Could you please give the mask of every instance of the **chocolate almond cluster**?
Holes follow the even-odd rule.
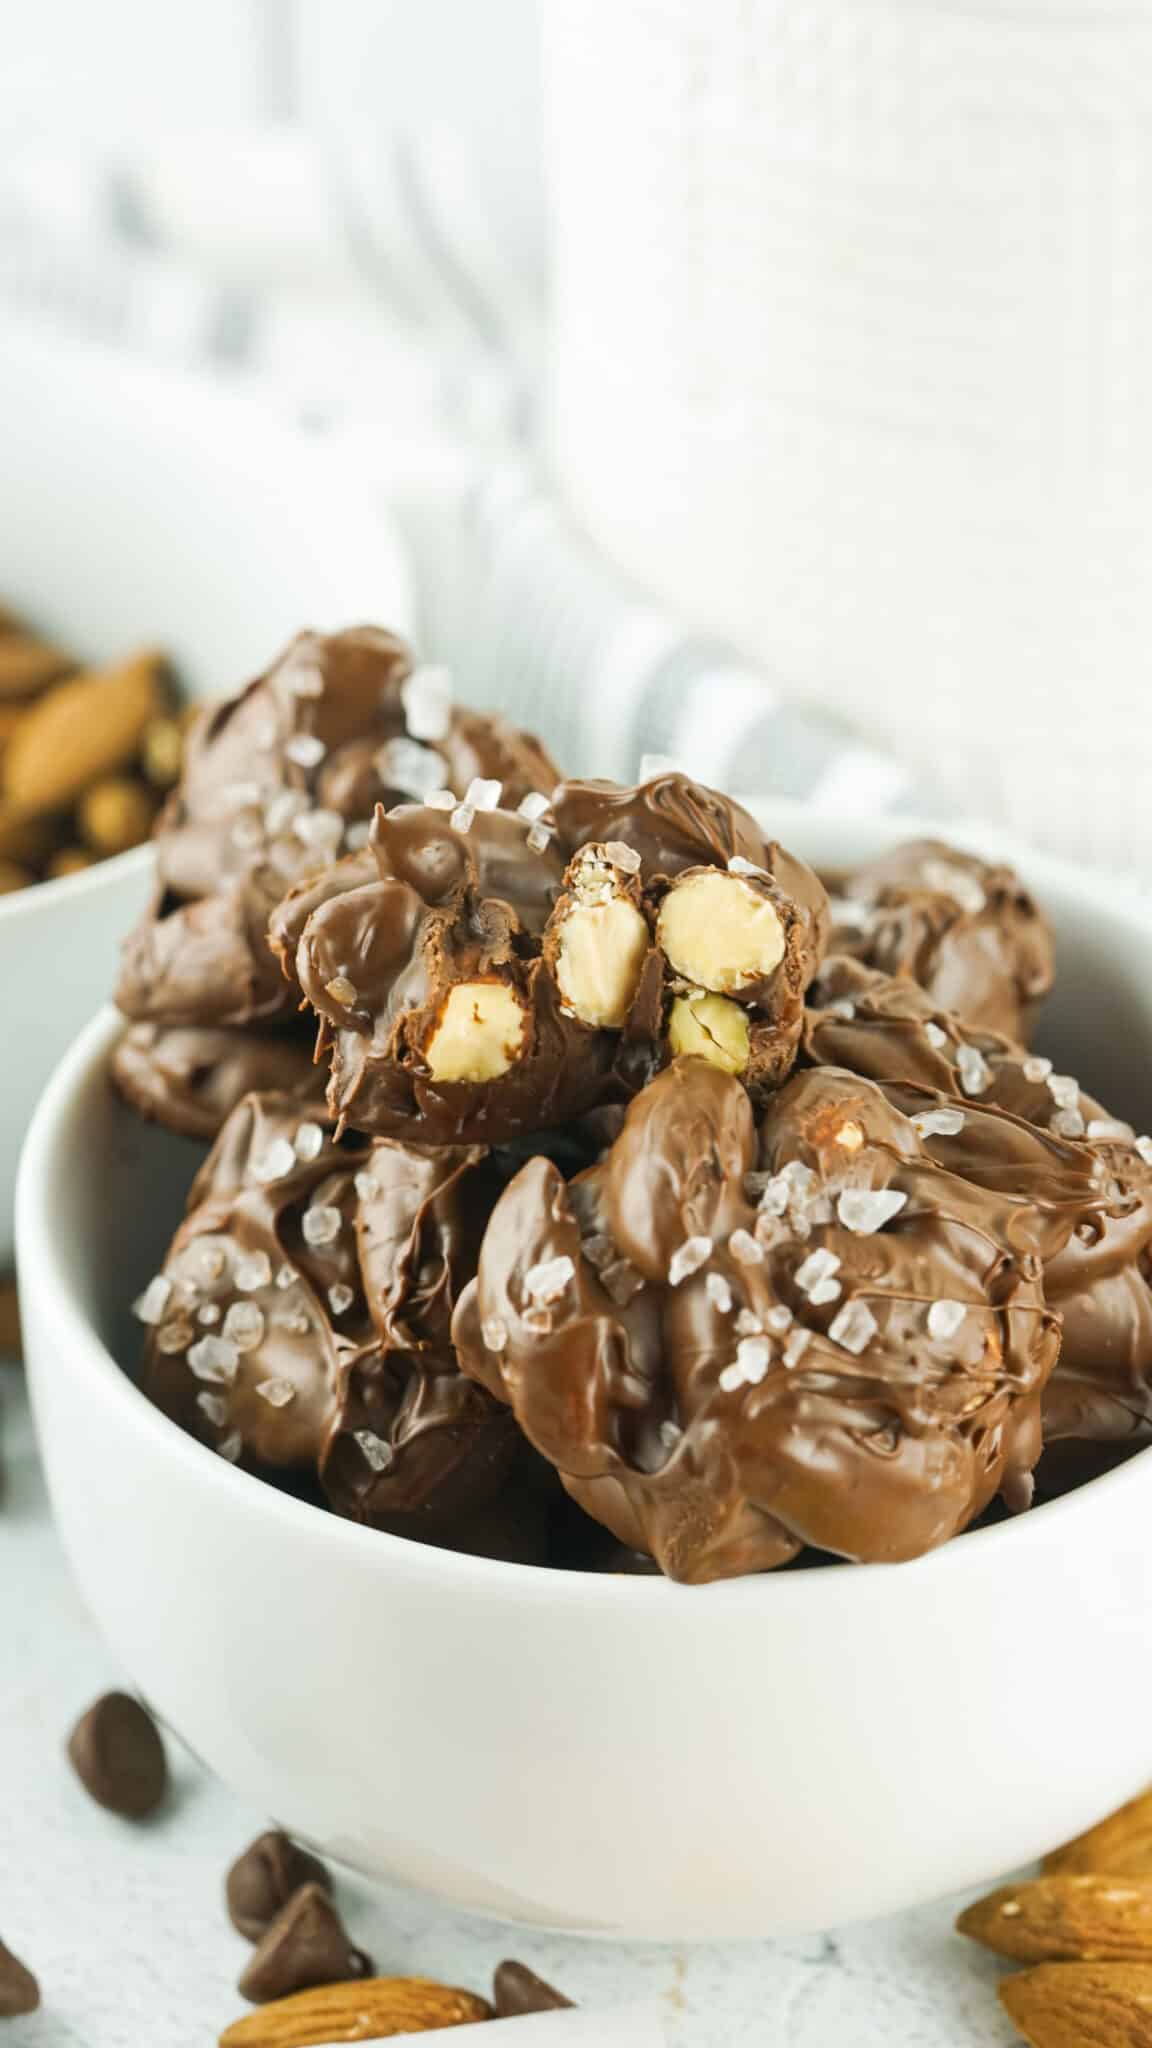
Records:
[[[527,1561],[662,1572],[693,1584],[813,1558],[889,1562],[921,1556],[987,1513],[1026,1509],[1045,1445],[1132,1444],[1152,1436],[1152,1146],[1027,1046],[1025,1033],[1053,975],[1049,928],[1014,874],[933,842],[917,842],[835,883],[835,896],[734,801],[674,772],[634,787],[561,779],[538,743],[497,720],[461,710],[390,634],[302,635],[268,674],[204,720],[161,826],[157,898],[127,948],[119,1001],[131,1020],[115,1069],[127,1098],[179,1131],[215,1138],[166,1261],[140,1296],[146,1391],[174,1420],[223,1457],[348,1517],[391,1532]]]

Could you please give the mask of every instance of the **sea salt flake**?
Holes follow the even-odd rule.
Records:
[[[181,1316],[160,1327],[156,1334],[155,1341],[157,1349],[164,1355],[175,1355],[185,1351],[192,1342],[195,1334],[194,1327],[186,1317]]]
[[[771,1307],[767,1312],[764,1318],[767,1328],[780,1334],[790,1330],[794,1319],[791,1311],[785,1304],[779,1304]]]
[[[924,1024],[924,1034],[929,1044],[936,1050],[944,1050],[949,1044],[949,1038],[947,1033],[933,1021],[929,1020]]]
[[[1078,1108],[1060,1108],[1050,1120],[1050,1128],[1054,1134],[1067,1139],[1076,1139],[1084,1137],[1086,1130],[1085,1120]]]
[[[828,1334],[832,1341],[855,1355],[862,1353],[878,1331],[879,1325],[866,1303],[858,1299],[846,1301],[830,1325]]]
[[[737,1364],[746,1383],[752,1385],[759,1384],[765,1377],[769,1369],[771,1358],[771,1347],[767,1339],[760,1335],[743,1337],[737,1347]]]
[[[151,1279],[133,1305],[133,1313],[144,1325],[155,1326],[161,1322],[172,1296],[173,1289],[171,1280],[159,1273]]]
[[[197,1312],[197,1322],[206,1327],[211,1327],[219,1323],[221,1319],[221,1310],[218,1304],[210,1301],[201,1306]]]
[[[239,1353],[234,1344],[222,1337],[209,1335],[202,1338],[189,1348],[187,1360],[189,1368],[197,1379],[213,1383],[228,1384],[235,1377],[239,1364]]]
[[[298,1270],[285,1261],[277,1270],[275,1284],[278,1289],[285,1290],[293,1286],[299,1277]]]
[[[1138,1154],[1146,1164],[1152,1165],[1152,1137],[1141,1135],[1135,1139],[1135,1148]]]
[[[539,1262],[528,1269],[524,1276],[524,1288],[529,1297],[540,1303],[547,1303],[560,1299],[575,1275],[575,1265],[568,1255],[560,1255],[549,1260]]]
[[[306,1335],[311,1327],[309,1317],[301,1311],[280,1312],[274,1319],[276,1327],[292,1335]]]
[[[358,820],[346,825],[344,843],[347,852],[357,852],[362,850],[369,844],[371,833],[371,822],[367,820]]]
[[[1080,1093],[1078,1081],[1074,1077],[1052,1073],[1047,1078],[1047,1087],[1053,1099],[1061,1109],[1077,1109],[1079,1105]]]
[[[732,1363],[725,1367],[718,1376],[718,1385],[721,1391],[728,1393],[735,1392],[745,1384],[743,1367],[736,1363]]]
[[[581,1249],[583,1257],[598,1271],[612,1263],[616,1256],[616,1248],[611,1237],[603,1233],[593,1233],[582,1240]]]
[[[334,856],[344,835],[344,818],[339,812],[325,808],[319,808],[304,812],[294,820],[292,830],[297,839],[309,849]]]
[[[1087,1123],[1087,1135],[1090,1140],[1105,1142],[1112,1141],[1131,1142],[1132,1137],[1131,1127],[1121,1121],[1107,1118],[1094,1118]]]
[[[319,766],[326,756],[327,749],[323,741],[315,734],[302,732],[292,735],[285,744],[284,751],[286,757],[296,765],[306,770]]]
[[[454,792],[446,788],[437,788],[429,792],[425,798],[425,807],[442,812],[451,812],[456,808],[458,800]]]
[[[1047,1082],[1053,1071],[1053,1062],[1044,1056],[1031,1056],[1024,1061],[1021,1069],[1024,1079],[1030,1083],[1037,1084]]]
[[[196,1405],[210,1423],[217,1427],[221,1427],[227,1422],[229,1413],[228,1403],[223,1397],[207,1392],[200,1392],[196,1398]]]
[[[218,1244],[202,1247],[199,1256],[199,1269],[203,1278],[210,1283],[223,1277],[227,1264],[226,1250]]]
[[[542,853],[547,850],[552,838],[552,833],[550,829],[539,822],[532,824],[526,836],[526,844],[533,852]]]
[[[977,1048],[967,1045],[960,1045],[956,1053],[956,1063],[963,1092],[970,1097],[979,1096],[986,1092],[992,1081],[992,1073],[984,1057]]]
[[[354,1183],[355,1191],[359,1199],[364,1202],[369,1202],[377,1198],[381,1192],[379,1179],[367,1170],[360,1170],[354,1177]]]
[[[298,1126],[293,1139],[293,1144],[296,1155],[301,1161],[312,1162],[318,1157],[323,1147],[324,1135],[322,1127],[314,1121],[304,1121]]]
[[[671,1450],[677,1448],[683,1438],[684,1433],[681,1427],[671,1419],[666,1419],[659,1424],[658,1435],[663,1445]]]
[[[782,1353],[782,1362],[786,1368],[793,1369],[798,1365],[812,1338],[812,1333],[804,1327],[796,1327],[790,1335]]]
[[[281,1137],[273,1140],[261,1158],[253,1163],[252,1170],[253,1176],[257,1181],[267,1184],[283,1178],[293,1171],[297,1163],[294,1148],[286,1138]]]
[[[742,1265],[756,1265],[762,1263],[764,1256],[763,1248],[746,1229],[738,1228],[728,1239],[728,1250],[732,1258]]]
[[[506,1324],[501,1318],[493,1316],[482,1319],[481,1332],[483,1343],[488,1350],[499,1353],[507,1347],[509,1333]]]
[[[449,732],[453,698],[450,672],[443,666],[424,665],[416,667],[400,688],[407,731],[415,741],[441,741]]]
[[[965,1125],[965,1114],[957,1109],[944,1107],[918,1113],[911,1118],[913,1127],[922,1140],[934,1136],[949,1137],[958,1135]]]
[[[738,876],[749,876],[767,878],[767,870],[751,862],[742,856],[734,855],[728,859],[727,866],[729,872]]]
[[[470,830],[475,818],[475,808],[467,803],[460,803],[452,813],[450,819],[451,829],[462,834],[467,834]]]
[[[530,792],[523,797],[517,808],[518,815],[530,823],[536,823],[550,808],[550,798],[538,792]]]
[[[352,1287],[343,1282],[336,1282],[329,1288],[327,1297],[331,1313],[337,1317],[343,1315],[352,1306],[355,1299],[355,1293]]]
[[[850,927],[857,930],[863,930],[869,924],[872,914],[870,907],[858,899],[839,896],[829,896],[828,903],[831,920],[834,925]]]
[[[815,1250],[807,1256],[797,1269],[794,1276],[797,1287],[811,1298],[812,1289],[831,1278],[840,1269],[842,1261],[839,1256],[822,1247]]]
[[[256,1349],[263,1341],[266,1329],[265,1318],[260,1308],[253,1302],[236,1302],[230,1306],[223,1322],[223,1338],[231,1343],[242,1354]]]
[[[388,742],[375,757],[375,765],[383,781],[415,798],[422,799],[442,786],[446,766],[439,754],[409,738],[397,738]]]
[[[824,1006],[826,1014],[848,1021],[854,1020],[857,1013],[855,1004],[850,998],[842,997],[833,1000]]]
[[[754,1336],[763,1334],[763,1324],[760,1318],[749,1308],[745,1307],[740,1310],[736,1318],[734,1326],[739,1336]]]
[[[341,1211],[335,1206],[321,1204],[310,1207],[303,1215],[301,1227],[305,1242],[313,1248],[320,1248],[333,1243],[340,1233],[342,1222]]]
[[[931,859],[923,863],[922,873],[927,886],[931,889],[947,895],[969,914],[978,915],[986,906],[987,898],[984,890],[970,873],[947,862]]]
[[[276,1409],[285,1407],[295,1398],[297,1390],[293,1382],[285,1377],[273,1376],[258,1383],[254,1390],[256,1395]]]
[[[219,1443],[216,1447],[217,1454],[227,1462],[232,1463],[238,1462],[242,1454],[243,1448],[243,1440],[239,1430],[234,1430]]]
[[[839,1219],[844,1226],[855,1234],[866,1235],[876,1233],[907,1205],[907,1193],[894,1190],[845,1189],[839,1195],[836,1206]]]
[[[270,798],[265,808],[264,818],[265,826],[269,834],[274,836],[286,830],[308,807],[308,799],[303,792],[293,789],[279,792]]]
[[[494,811],[499,807],[503,786],[499,780],[476,777],[470,782],[465,793],[464,804],[480,812]]]
[[[234,1263],[233,1272],[234,1283],[239,1291],[247,1293],[256,1291],[270,1284],[272,1277],[271,1259],[262,1249],[253,1252],[238,1255]]]
[[[358,1445],[367,1464],[374,1473],[381,1473],[389,1468],[394,1461],[394,1453],[392,1447],[373,1430],[362,1428],[352,1432],[354,1439]]]
[[[604,853],[611,864],[620,872],[631,875],[639,872],[642,865],[641,855],[633,848],[618,840],[604,842]]]
[[[668,1279],[671,1286],[677,1286],[700,1269],[712,1255],[713,1241],[709,1236],[695,1235],[685,1240],[673,1253],[668,1267]]]
[[[950,1299],[940,1299],[930,1305],[927,1316],[927,1329],[934,1339],[947,1340],[956,1334],[966,1317],[968,1310],[966,1304]]]
[[[337,975],[325,984],[325,992],[337,1003],[343,1007],[348,1007],[356,1003],[358,993],[357,988],[350,978],[344,975]]]
[[[731,1313],[733,1306],[733,1297],[731,1288],[726,1278],[721,1274],[713,1272],[707,1275],[705,1283],[706,1297],[721,1315]]]
[[[839,1298],[842,1292],[841,1283],[834,1278],[829,1277],[815,1282],[809,1291],[808,1297],[811,1303],[818,1306],[831,1303]]]

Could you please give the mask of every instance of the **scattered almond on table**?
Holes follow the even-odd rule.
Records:
[[[1035,1966],[1002,1980],[999,1996],[1014,2024],[1032,2048],[1152,2048],[1152,1795],[1151,1791],[1130,1802],[1096,1826],[1046,1857],[1041,1877],[999,1888],[963,1910],[957,1922],[958,1930],[1008,1960]]]
[[[466,1991],[418,1977],[372,1979],[321,1986],[264,2006],[228,2026],[220,2036],[220,2048],[316,2048],[316,2044],[374,2041],[411,2033],[429,2032],[490,2020],[493,2012],[486,2001]]]
[[[36,881],[60,879],[147,840],[163,797],[179,778],[183,750],[183,726],[165,656],[155,649],[142,649],[102,669],[87,669],[0,606],[0,894],[12,893]]]

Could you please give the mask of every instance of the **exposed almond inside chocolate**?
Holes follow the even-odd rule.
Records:
[[[674,1000],[669,1014],[668,1035],[670,1048],[674,1054],[695,1055],[733,1075],[740,1075],[747,1066],[750,1055],[750,1033],[747,1015],[738,1004],[725,997],[700,990]]]
[[[577,859],[570,881],[572,901],[559,920],[555,967],[556,981],[567,1010],[592,1027],[620,1028],[633,1001],[651,941],[648,926],[639,909],[618,882],[610,864],[591,849]]]
[[[496,1079],[508,1072],[524,1050],[527,1022],[524,1008],[510,986],[498,980],[460,982],[450,990],[436,1026],[425,1048],[425,1060],[434,1081],[478,1083]]]
[[[657,937],[672,968],[698,987],[721,994],[737,992],[767,978],[780,965],[785,953],[784,927],[776,907],[746,879],[718,870],[702,870],[689,873],[671,886],[659,911]]]

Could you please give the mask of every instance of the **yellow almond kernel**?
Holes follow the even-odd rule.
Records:
[[[716,993],[734,993],[768,977],[779,967],[785,952],[784,928],[777,910],[766,897],[742,878],[716,869],[688,874],[670,888],[659,911],[657,936],[671,967],[694,985]]]
[[[726,998],[713,994],[701,992],[677,998],[672,1004],[668,1028],[669,1046],[674,1055],[698,1055],[731,1075],[743,1074],[750,1056],[750,1034],[747,1016],[740,1006]]]
[[[485,1082],[503,1076],[523,1053],[526,1028],[525,1011],[512,990],[501,981],[477,981],[458,984],[451,989],[435,1029],[424,1050],[431,1077],[437,1081]]]

